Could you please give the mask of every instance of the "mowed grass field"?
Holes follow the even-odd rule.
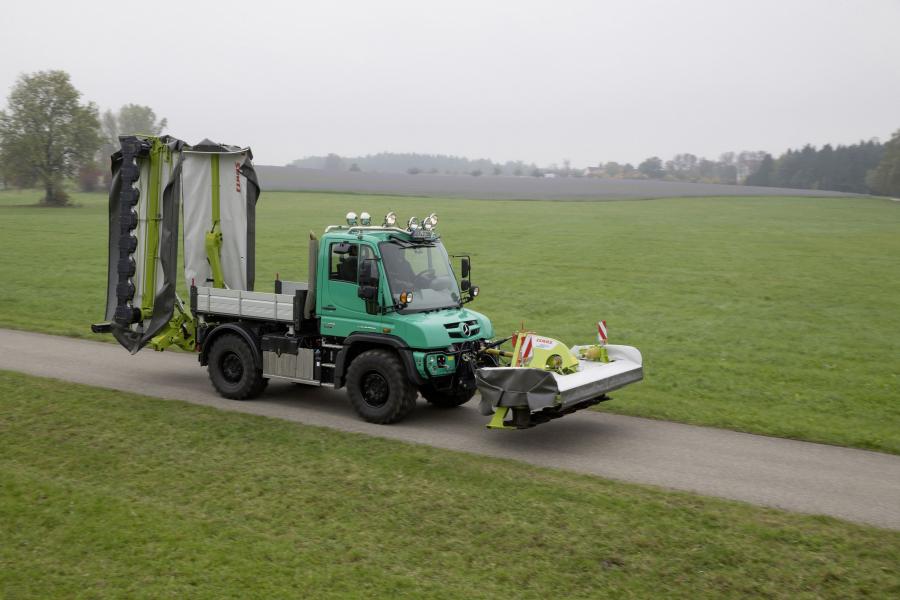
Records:
[[[390,209],[404,218],[438,212],[442,236],[451,253],[470,253],[473,260],[473,279],[483,293],[470,307],[491,316],[498,334],[508,334],[520,325],[573,344],[594,340],[596,320],[608,321],[611,342],[637,346],[644,353],[646,381],[616,393],[603,410],[900,453],[900,204],[878,199],[756,198],[713,198],[610,202],[518,202],[304,193],[263,193],[258,206],[257,289],[268,289],[276,271],[285,279],[306,279],[306,234],[340,222],[347,211],[369,211],[378,219]],[[89,337],[88,323],[102,319],[106,280],[106,198],[101,195],[75,195],[79,208],[55,209],[17,206],[36,203],[39,192],[0,192],[0,326]]]
[[[623,598],[627,597],[754,598],[888,598],[900,595],[900,533],[859,526],[829,518],[804,516],[470,455],[82,386],[0,371],[0,596],[7,598],[288,598]]]

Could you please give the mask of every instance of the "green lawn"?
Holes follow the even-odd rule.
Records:
[[[481,286],[482,295],[472,306],[493,318],[498,333],[508,333],[521,324],[570,343],[592,341],[596,319],[607,319],[612,342],[639,346],[646,359],[646,381],[616,394],[604,410],[861,447],[900,454],[900,204],[878,199],[716,198],[610,202],[510,202],[305,193],[263,193],[258,209],[257,288],[265,289],[277,270],[288,280],[305,278],[307,233],[341,221],[347,210],[371,212],[377,218],[391,208],[403,217],[439,212],[443,237],[451,251],[472,253],[474,282]],[[3,256],[0,292],[0,325],[88,337],[88,323],[102,319],[106,274],[106,201],[102,195],[75,195],[80,208],[56,209],[14,207],[38,201],[38,192],[0,192],[0,252]]]
[[[213,598],[354,597],[467,598],[652,597],[885,598],[899,595],[900,533],[859,526],[829,518],[798,515],[464,454],[32,377],[0,371],[0,596],[7,598],[143,597]]]

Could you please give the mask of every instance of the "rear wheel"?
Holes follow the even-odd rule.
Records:
[[[228,333],[219,337],[214,341],[208,357],[208,371],[210,379],[214,387],[220,395],[226,398],[238,400],[245,400],[254,398],[260,394],[266,386],[269,381],[262,376],[262,371],[257,368],[253,350],[245,340],[238,335]]]
[[[475,395],[475,389],[458,388],[453,390],[442,391],[426,385],[421,387],[420,391],[423,397],[432,405],[441,408],[452,408],[460,406],[469,401]]]
[[[362,353],[351,362],[347,372],[346,385],[351,404],[359,415],[368,422],[383,424],[393,423],[402,419],[412,411],[415,406],[417,391],[408,378],[402,363],[395,353],[381,349],[374,349]]]

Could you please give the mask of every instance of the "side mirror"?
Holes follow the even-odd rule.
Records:
[[[367,301],[376,301],[378,293],[378,289],[377,285],[360,285],[358,288],[358,297]]]
[[[367,314],[377,314],[379,305],[379,280],[377,262],[374,258],[364,259],[359,265],[358,280],[358,284],[357,296],[365,301]]]
[[[469,257],[463,257],[461,260],[461,279],[468,279],[470,272],[471,265]]]

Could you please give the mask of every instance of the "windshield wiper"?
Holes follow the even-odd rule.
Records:
[[[427,313],[428,312],[435,312],[443,310],[453,309],[457,309],[462,308],[462,304],[461,303],[453,305],[433,308],[427,309],[423,309],[419,312]]]

